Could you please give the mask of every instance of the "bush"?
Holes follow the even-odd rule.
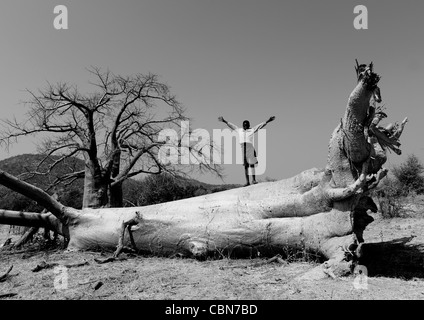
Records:
[[[378,188],[374,192],[374,197],[377,201],[377,204],[381,213],[384,218],[388,218],[399,217],[404,214],[404,207],[406,200],[407,192],[403,189],[401,184],[396,177],[387,177],[382,180]]]
[[[6,188],[7,187],[0,186],[0,209],[11,210],[16,211],[39,212],[43,211],[43,207],[39,206],[36,202],[18,193]]]
[[[72,189],[68,190],[64,191],[66,192],[62,192],[58,200],[64,205],[70,207],[72,207],[76,209],[80,209],[82,208],[83,198],[83,190],[79,189]]]
[[[124,185],[124,193],[125,205],[138,206],[143,206],[178,200],[191,197],[198,196],[210,193],[204,186],[192,184],[189,180],[183,178],[175,177],[169,174],[163,173],[165,174],[153,175],[149,175],[141,181],[133,181],[130,183]]]
[[[424,194],[424,177],[421,175],[424,171],[424,166],[416,156],[412,154],[408,156],[405,162],[393,168],[393,173],[399,182],[402,189],[408,194],[412,193],[419,194]]]
[[[380,211],[384,217],[389,218],[403,216],[406,212],[405,206],[411,198],[418,194],[424,194],[424,178],[422,174],[424,171],[424,166],[414,154],[408,156],[406,160],[398,166],[394,166],[392,170],[394,176],[383,179],[376,191],[373,193],[378,203]]]

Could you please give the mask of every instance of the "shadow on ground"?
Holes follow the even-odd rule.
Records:
[[[359,260],[359,263],[366,266],[368,270],[368,276],[375,276],[401,278],[407,280],[414,278],[424,278],[424,244],[409,244],[414,237],[415,236],[405,237],[385,242],[375,243],[365,243],[362,248],[362,256]]]

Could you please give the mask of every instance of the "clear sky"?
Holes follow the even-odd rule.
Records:
[[[391,1],[287,0],[92,0],[85,1],[46,0],[1,0],[0,6],[1,71],[0,84],[2,118],[21,117],[25,110],[22,101],[29,98],[24,89],[44,88],[46,81],[53,82],[64,81],[84,85],[90,80],[85,67],[94,66],[109,68],[113,73],[125,75],[150,72],[160,75],[187,110],[187,115],[192,118],[191,127],[211,130],[225,127],[216,119],[220,115],[239,126],[247,118],[253,126],[275,114],[276,120],[267,126],[266,173],[258,179],[268,177],[278,179],[290,177],[306,169],[325,166],[330,135],[344,113],[348,97],[356,82],[354,67],[356,57],[362,63],[374,62],[376,72],[381,75],[380,88],[389,118],[385,122],[401,121],[406,115],[410,120],[401,139],[403,155],[390,154],[387,166],[398,164],[409,154],[415,154],[424,162],[423,122],[424,114],[422,95],[424,90],[424,0]],[[53,28],[54,7],[59,4],[68,6],[69,30],[57,30]],[[23,153],[35,152],[34,140],[24,139],[8,151],[0,149],[0,159]],[[365,5],[368,10],[368,30],[356,30],[352,24],[355,17],[353,10],[356,5]],[[244,183],[243,169],[241,165],[225,165],[226,183]],[[202,176],[200,180],[216,184],[220,181],[209,176]]]

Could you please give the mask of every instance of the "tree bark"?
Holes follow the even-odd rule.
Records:
[[[65,206],[58,202],[55,198],[50,196],[46,193],[40,189],[32,185],[22,181],[4,171],[0,170],[0,184],[4,185],[14,191],[22,194],[26,196],[31,199],[36,201],[48,211],[52,212],[59,220],[64,220],[66,217],[66,210]]]
[[[68,236],[69,238],[69,233],[67,229],[53,214],[49,213],[39,213],[23,212],[7,210],[0,210],[0,224],[6,224],[11,225],[31,227],[42,228],[48,228],[55,231],[64,236]]]
[[[111,184],[109,188],[109,206],[112,207],[116,208],[123,207],[123,195],[122,182],[118,182],[120,183]]]
[[[70,248],[81,249],[108,248],[112,250],[116,248],[121,232],[122,223],[132,220],[138,223],[130,227],[137,250],[165,256],[180,253],[189,256],[202,257],[206,255],[218,253],[239,256],[259,252],[264,255],[290,247],[317,251],[329,258],[334,256],[337,244],[348,242],[345,237],[352,233],[351,214],[332,208],[325,200],[320,203],[316,201],[322,187],[317,186],[305,192],[310,186],[310,180],[302,181],[305,177],[318,178],[325,173],[321,170],[310,170],[290,179],[275,182],[265,183],[182,200],[144,207],[130,208],[87,209],[70,221]],[[124,245],[131,245],[129,234],[125,234]]]
[[[104,180],[106,180],[102,173],[100,166],[95,164],[92,160],[87,160],[85,167],[84,185],[83,202],[83,208],[100,208],[108,205],[108,183]]]

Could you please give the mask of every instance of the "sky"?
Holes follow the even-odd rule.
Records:
[[[116,74],[126,75],[151,72],[160,76],[185,107],[193,128],[207,129],[212,135],[213,129],[222,129],[226,126],[216,119],[221,116],[240,126],[246,118],[253,126],[275,115],[276,120],[266,126],[266,171],[257,179],[285,179],[312,167],[325,167],[330,136],[344,114],[348,96],[356,84],[355,59],[362,63],[374,62],[376,72],[382,76],[379,84],[388,117],[383,123],[401,121],[406,115],[410,120],[401,138],[402,156],[390,152],[386,168],[403,162],[409,154],[414,154],[424,162],[423,124],[424,112],[422,97],[424,86],[424,2],[420,0],[390,1],[286,0],[88,0],[36,0],[2,0],[0,4],[1,73],[0,77],[1,119],[22,118],[26,111],[22,102],[29,98],[25,90],[43,88],[47,83],[66,82],[85,85],[91,79],[86,69],[91,66],[106,68]],[[0,160],[19,154],[36,152],[36,139],[31,137],[20,141],[9,149],[0,148]],[[244,183],[244,169],[240,164],[224,165],[226,183]],[[57,4],[68,8],[68,30],[55,30],[53,23],[56,16],[53,11]],[[368,29],[356,30],[353,24],[356,15],[353,11],[356,5],[365,5],[368,11]],[[223,182],[209,174],[195,177],[209,183]]]

